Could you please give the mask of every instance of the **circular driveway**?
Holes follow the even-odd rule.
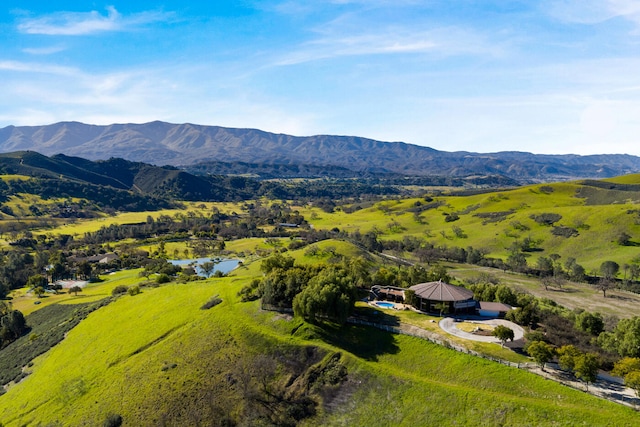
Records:
[[[440,328],[446,332],[452,335],[469,340],[485,342],[500,343],[500,340],[492,336],[487,336],[477,335],[458,329],[454,318],[446,317],[439,322]],[[524,335],[524,331],[522,327],[512,322],[502,319],[475,320],[467,319],[466,322],[476,323],[480,325],[484,324],[493,326],[502,325],[512,329],[514,333],[514,341],[517,340],[522,339]]]

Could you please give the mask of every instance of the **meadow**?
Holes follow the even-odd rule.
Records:
[[[429,423],[476,425],[516,424],[529,425],[603,425],[630,425],[637,417],[634,411],[567,388],[525,372],[455,352],[416,338],[392,335],[371,328],[351,326],[342,329],[304,324],[297,319],[259,310],[258,303],[239,303],[235,293],[258,272],[256,262],[226,278],[148,288],[136,296],[123,295],[110,304],[92,313],[69,333],[65,339],[28,368],[32,374],[0,397],[0,411],[4,425],[95,425],[114,412],[121,415],[128,425],[156,425],[168,420],[181,425],[195,424],[195,414],[215,409],[205,393],[225,388],[225,378],[238,374],[238,368],[251,366],[259,354],[294,354],[297,348],[316,348],[324,354],[340,353],[348,372],[348,382],[305,425],[411,425]],[[216,293],[224,302],[209,310],[201,310],[200,306]],[[222,397],[218,405],[233,405]],[[175,411],[176,407],[183,408],[179,416]]]
[[[297,250],[287,250],[294,237],[226,241],[224,256],[241,256],[244,264],[226,277],[150,286],[137,268],[100,276],[102,281],[88,285],[78,296],[66,293],[38,299],[24,288],[13,291],[13,307],[28,315],[59,306],[83,306],[110,298],[115,286],[142,285],[139,295],[123,294],[87,315],[56,346],[24,366],[25,377],[0,396],[0,424],[7,426],[38,425],[100,425],[112,415],[120,415],[126,425],[214,425],[265,423],[251,416],[266,410],[259,400],[270,396],[271,416],[299,416],[298,425],[620,425],[637,425],[639,415],[633,410],[563,386],[530,373],[457,352],[415,337],[395,335],[364,326],[307,323],[288,314],[260,310],[260,301],[240,302],[239,290],[261,276],[260,260],[277,251],[292,256],[299,265],[330,263],[339,257],[362,257],[379,265],[394,262],[365,252],[346,239],[327,239]],[[535,264],[537,257],[557,253],[563,261],[571,256],[590,270],[596,270],[605,259],[628,264],[639,254],[636,245],[620,245],[616,238],[622,230],[630,234],[632,243],[640,239],[635,197],[627,192],[605,196],[596,191],[588,198],[576,197],[582,186],[576,182],[533,186],[469,196],[433,196],[345,206],[330,213],[309,204],[294,206],[316,230],[375,231],[383,241],[415,235],[437,245],[484,248],[488,256],[506,259],[513,243],[528,238],[536,242],[536,250],[528,253],[528,263]],[[478,266],[448,263],[449,273],[460,283],[483,273],[491,273],[510,286],[554,301],[572,310],[581,308],[622,317],[633,316],[640,308],[640,297],[629,292],[611,291],[606,299],[588,284],[568,283],[561,289],[545,290],[536,278]],[[80,236],[108,224],[145,223],[147,216],[209,214],[214,208],[226,212],[242,212],[242,203],[193,203],[180,210],[117,214],[32,232]],[[399,322],[439,333],[438,318],[409,311],[378,310],[383,321]],[[451,336],[451,342],[516,363],[530,360],[494,343],[468,343]],[[552,226],[539,224],[532,216],[548,213],[562,215],[557,224],[579,231],[569,238],[552,234]],[[182,255],[189,247],[187,242],[165,242],[166,253]],[[636,185],[638,176],[613,180],[612,184]],[[151,253],[159,244],[127,242]],[[369,314],[373,308],[359,301],[355,310]],[[201,308],[215,296],[223,302],[208,309]]]

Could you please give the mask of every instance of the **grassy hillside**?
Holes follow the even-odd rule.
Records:
[[[225,250],[242,256],[245,264],[228,277],[142,288],[141,295],[124,294],[92,312],[66,335],[64,340],[30,364],[20,361],[27,377],[0,396],[0,422],[4,425],[100,425],[110,416],[122,416],[125,425],[435,425],[637,425],[638,413],[522,371],[458,353],[416,338],[394,335],[364,327],[307,324],[288,315],[261,311],[259,302],[239,303],[238,291],[261,275],[259,257],[286,249],[294,237],[228,241]],[[640,174],[610,180],[539,185],[477,195],[441,195],[344,206],[329,214],[310,204],[296,208],[317,230],[376,231],[382,241],[416,236],[436,245],[482,248],[490,256],[506,259],[513,244],[528,239],[534,243],[527,260],[532,266],[538,257],[558,253],[563,261],[572,256],[589,270],[597,270],[601,262],[612,259],[622,265],[637,257],[640,240]],[[535,279],[493,270],[502,282],[542,297],[550,298],[569,308],[581,308],[624,317],[636,314],[640,306],[637,296],[611,290],[606,300],[588,285],[567,283],[562,289],[546,290]],[[22,288],[14,294],[13,307],[30,316],[51,312],[49,321],[60,325],[75,310],[110,296],[114,286],[143,283],[136,270],[123,270],[87,287],[78,295],[50,295],[39,300]],[[192,203],[182,210],[131,213],[83,221],[34,233],[81,235],[105,225],[144,222],[148,216],[209,213],[215,208],[225,212],[243,212],[243,205],[231,203]],[[337,256],[376,258],[345,240],[329,239],[312,244],[319,250],[287,250],[298,264],[332,263]],[[408,312],[392,313],[396,320],[433,330],[435,318]],[[524,358],[494,344],[478,344],[474,349],[519,362]],[[489,270],[483,267],[453,265],[450,274],[460,281]],[[21,348],[42,344],[44,322],[20,340]],[[20,194],[8,202],[16,212],[44,199]],[[186,241],[166,242],[167,253],[184,253]],[[200,307],[217,295],[223,302],[207,310]],[[631,236],[628,244],[620,244],[619,235],[623,232]],[[140,247],[151,252],[158,243],[153,240]],[[554,217],[552,224],[539,220]]]
[[[196,425],[204,421],[218,425],[233,422],[256,425],[275,415],[283,417],[307,411],[316,414],[302,421],[303,425],[499,425],[632,425],[638,417],[634,411],[564,387],[519,370],[458,353],[415,338],[393,335],[365,327],[312,326],[280,314],[260,311],[258,303],[239,303],[235,293],[259,273],[258,262],[239,269],[227,278],[146,288],[137,296],[125,295],[92,313],[68,334],[66,339],[26,369],[32,374],[0,397],[0,412],[3,425],[100,425],[110,413],[122,416],[126,425]],[[268,402],[273,411],[260,420],[257,415],[266,414],[260,400],[266,398],[264,386],[281,399]],[[214,295],[219,295],[223,302],[207,311],[199,308]],[[355,251],[336,242],[335,251]],[[294,256],[302,261],[306,256],[299,250]]]
[[[562,183],[522,187],[510,190],[466,196],[439,196],[428,199],[402,199],[380,202],[368,207],[351,206],[329,213],[314,207],[300,207],[301,212],[315,228],[338,228],[347,232],[377,230],[380,239],[402,240],[404,236],[410,235],[423,238],[436,245],[471,247],[485,250],[488,256],[506,259],[513,244],[528,238],[536,242],[536,248],[527,254],[529,264],[534,266],[538,257],[557,253],[565,260],[572,256],[589,271],[598,269],[602,261],[613,260],[622,265],[629,262],[638,255],[637,246],[640,240],[640,175],[616,178],[620,184],[599,181]],[[546,214],[557,214],[561,218],[552,225],[541,224],[533,218]],[[629,245],[622,245],[617,241],[622,232],[631,236]]]

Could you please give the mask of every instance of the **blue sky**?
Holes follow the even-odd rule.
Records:
[[[330,134],[362,136],[387,141],[400,141],[451,151],[491,152],[513,150],[555,154],[626,153],[640,155],[640,0],[443,1],[434,0],[232,1],[191,2],[187,1],[7,1],[0,12],[0,125],[39,125],[71,120],[94,124],[139,123],[156,120],[260,129],[297,135]]]

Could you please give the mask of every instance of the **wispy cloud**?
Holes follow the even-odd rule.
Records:
[[[146,12],[125,16],[119,13],[114,7],[109,6],[105,15],[97,11],[85,12],[58,12],[53,14],[32,18],[23,19],[18,26],[18,31],[29,34],[58,35],[72,36],[83,35],[105,32],[122,31],[133,27],[166,20],[170,18],[173,14],[162,12]]]
[[[556,18],[565,21],[586,24],[595,24],[603,22],[616,17],[624,18],[640,25],[640,1],[636,0],[551,0],[546,3],[546,7],[550,14]]]
[[[74,68],[55,65],[36,63],[6,60],[4,61],[0,61],[0,70],[25,73],[34,73],[49,74],[63,76],[68,76],[75,75],[79,72]]]
[[[29,54],[36,55],[49,55],[63,51],[67,48],[60,45],[55,45],[57,46],[52,46],[36,48],[24,48],[22,51]]]
[[[276,65],[292,65],[324,59],[349,56],[404,54],[437,53],[445,56],[464,54],[500,55],[502,50],[499,46],[486,43],[483,36],[470,31],[454,27],[421,31],[412,31],[411,29],[397,28],[378,29],[374,32],[350,35],[332,34],[326,34],[316,39],[300,45],[297,49],[280,59]]]

